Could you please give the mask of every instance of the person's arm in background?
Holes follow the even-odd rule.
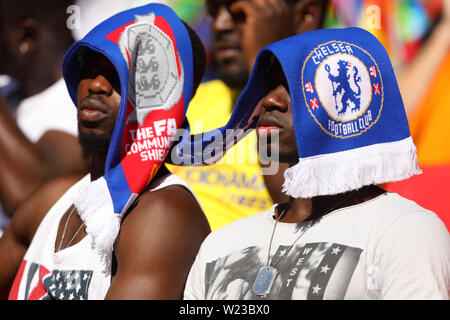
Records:
[[[278,40],[294,35],[293,19],[292,18],[293,13],[291,9],[284,1],[262,0],[253,0],[249,1],[236,1],[230,7],[230,11],[235,17],[232,19],[241,25],[242,35],[242,44],[244,53],[246,57],[249,73],[253,68],[258,52],[264,47]]]
[[[1,263],[0,274],[0,300],[7,299],[12,285],[24,256],[31,242],[36,231],[45,215],[52,206],[73,183],[79,180],[79,177],[69,176],[64,176],[48,182],[30,195],[28,199],[19,206],[0,240],[0,259]]]
[[[81,174],[86,171],[83,160],[81,148],[76,137],[66,133],[58,131],[47,131],[35,145],[27,138],[19,128],[7,109],[1,96],[0,98],[0,201],[4,210],[8,215],[12,214],[24,199],[28,197],[34,190],[48,180],[61,175],[70,174]]]
[[[443,0],[443,14],[440,22],[435,28],[411,64],[400,69],[397,77],[406,112],[409,117],[412,114],[425,92],[437,69],[449,52],[450,40],[450,0]]]

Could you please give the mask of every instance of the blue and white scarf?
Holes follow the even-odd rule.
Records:
[[[225,137],[229,129],[247,129],[256,127],[260,100],[267,94],[267,71],[274,57],[281,65],[289,88],[299,161],[296,165],[286,170],[283,191],[294,198],[310,198],[315,196],[336,194],[357,189],[366,185],[377,184],[406,179],[421,172],[417,162],[416,148],[412,140],[402,100],[392,66],[386,51],[378,40],[371,33],[359,28],[325,29],[308,32],[273,43],[260,51],[248,83],[238,100],[232,115],[227,125],[203,134],[201,138],[189,143],[185,138],[178,144],[178,151],[191,156],[190,162],[206,164],[212,161],[198,161],[200,152],[205,153],[211,143],[210,137],[220,132]],[[233,143],[224,139],[223,149],[218,150],[216,158],[220,158]],[[193,150],[190,154],[183,149]]]

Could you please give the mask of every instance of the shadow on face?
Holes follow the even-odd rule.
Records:
[[[279,162],[294,163],[298,162],[298,155],[296,143],[295,132],[293,122],[291,101],[288,84],[281,66],[275,58],[267,74],[267,94],[262,101],[262,106],[260,110],[260,115],[257,126],[257,135],[261,141],[267,141],[266,145],[260,143],[260,148],[266,148],[266,150],[260,150],[260,155],[270,154],[273,159],[273,152],[279,152]]]
[[[83,48],[79,54],[80,70],[80,81],[77,88],[79,141],[84,151],[90,153],[106,153],[108,149],[110,141],[114,128],[121,101],[119,77],[115,68],[111,62],[104,55],[86,48]]]

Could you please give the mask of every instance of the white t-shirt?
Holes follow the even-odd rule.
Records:
[[[64,80],[60,79],[44,91],[40,93],[25,99],[19,105],[16,114],[16,120],[19,127],[32,143],[37,143],[46,131],[53,130],[61,131],[78,137],[77,128],[77,112],[76,107],[71,99],[66,86]]]
[[[73,203],[73,199],[77,196],[79,190],[90,183],[90,176],[88,175],[74,185],[56,202],[43,219],[24,257],[9,294],[9,299],[14,300],[97,300],[104,299],[111,283],[111,270],[105,270],[106,266],[92,244],[92,237],[88,234],[80,242],[55,253],[57,233],[61,218]],[[180,185],[193,192],[181,178],[171,174],[169,174],[151,182],[149,192],[164,188],[171,185]],[[111,261],[106,265],[111,266]]]
[[[189,275],[184,294],[185,299],[211,299],[215,300],[234,299],[400,299],[449,299],[450,289],[450,237],[445,225],[435,214],[394,193],[386,193],[364,203],[336,210],[324,216],[304,233],[289,251],[289,247],[304,229],[306,224],[278,223],[274,235],[270,255],[270,265],[277,263],[278,259],[288,250],[286,255],[277,264],[278,273],[268,295],[262,298],[251,291],[260,268],[267,265],[269,243],[274,227],[274,206],[268,211],[236,221],[211,233],[204,241]]]

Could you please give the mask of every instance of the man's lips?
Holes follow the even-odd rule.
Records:
[[[269,125],[258,125],[256,129],[256,132],[258,136],[260,135],[264,135],[268,136],[272,134],[275,130],[278,130],[278,132],[281,128],[277,126]]]
[[[271,135],[274,130],[278,130],[278,131],[282,130],[282,125],[276,119],[271,116],[263,116],[259,118],[259,119],[256,130],[257,135],[263,134],[266,135]]]
[[[79,120],[86,122],[97,122],[103,119],[108,116],[107,107],[103,103],[98,100],[94,98],[87,98],[82,101],[79,108]]]

